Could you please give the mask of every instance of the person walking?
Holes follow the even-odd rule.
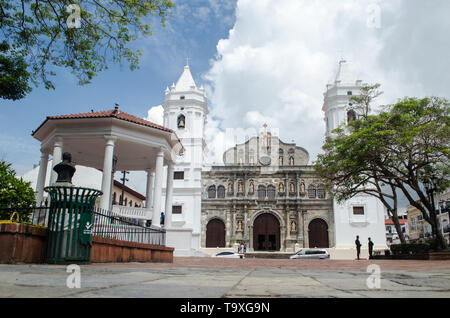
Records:
[[[368,239],[368,247],[369,255],[369,259],[373,259],[373,254],[372,256],[373,251],[373,247],[374,243],[372,242],[370,236]]]
[[[360,260],[361,242],[360,244],[359,237],[360,236],[356,236],[355,245],[356,245],[357,253],[357,260]]]

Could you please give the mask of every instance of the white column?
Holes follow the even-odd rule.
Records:
[[[110,137],[105,137],[106,139],[105,151],[104,160],[102,180],[102,188],[101,190],[103,193],[100,199],[100,208],[102,209],[109,210],[111,202],[110,202],[112,171],[113,162],[114,148],[116,137],[108,136]]]
[[[52,167],[51,175],[50,184],[51,185],[55,183],[57,179],[57,175],[55,171],[53,169],[56,165],[62,161],[62,151],[63,143],[61,139],[55,140],[53,152]]]
[[[164,227],[169,228],[171,227],[172,215],[173,193],[173,185],[174,171],[174,167],[173,163],[168,164],[167,175],[166,194],[165,215]]]
[[[146,170],[147,174],[147,178],[146,193],[146,203],[145,207],[148,209],[150,209],[152,207],[153,203],[153,188],[155,176],[153,169],[148,169]]]
[[[163,172],[164,154],[162,149],[158,152],[156,160],[155,177],[154,203],[153,206],[152,227],[160,227],[160,222],[161,206],[162,192]]]
[[[35,196],[36,206],[41,206],[43,199],[45,183],[47,172],[48,161],[49,155],[48,151],[44,150],[41,149],[41,154],[40,165],[39,169],[37,182],[36,187],[36,192]]]

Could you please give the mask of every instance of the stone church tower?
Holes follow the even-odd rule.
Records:
[[[367,245],[369,236],[374,243],[374,247],[379,249],[386,248],[386,240],[384,220],[384,206],[377,198],[368,195],[360,194],[345,202],[339,205],[336,201],[333,204],[335,224],[335,236],[336,248],[354,248],[354,242],[357,234],[364,249]],[[341,59],[335,80],[333,84],[328,84],[324,97],[323,109],[326,126],[326,137],[332,137],[332,131],[342,124],[346,125],[351,120],[359,116],[354,111],[349,109],[352,102],[350,97],[360,95],[363,84],[352,72],[347,61]]]
[[[201,179],[204,156],[206,151],[205,132],[208,110],[207,99],[203,87],[198,88],[192,76],[189,66],[186,65],[177,83],[166,89],[163,106],[164,112],[164,126],[175,131],[185,149],[183,155],[177,162],[174,167],[173,201],[172,212],[172,229],[168,235],[168,246],[174,246],[176,256],[186,256],[193,255],[200,247],[201,194],[202,190]]]

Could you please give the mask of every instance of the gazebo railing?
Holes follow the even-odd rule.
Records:
[[[152,219],[152,210],[147,208],[133,207],[124,206],[118,205],[113,205],[112,207],[112,211],[114,215],[115,216],[119,216],[128,218],[133,219],[149,220]]]
[[[101,209],[95,208],[93,212],[94,216],[93,231],[93,236],[97,236],[107,238],[131,242],[165,246],[165,237],[166,231],[163,229],[158,229],[141,226],[125,220],[117,216],[115,216],[113,212]]]

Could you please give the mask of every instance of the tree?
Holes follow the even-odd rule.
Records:
[[[4,94],[11,91],[11,82],[8,78],[8,72],[0,71],[0,97],[6,99],[14,99],[23,98],[31,89],[23,85],[23,81],[28,79],[37,86],[41,81],[49,89],[54,89],[54,85],[48,77],[55,75],[55,67],[67,67],[78,79],[80,85],[88,84],[98,73],[108,68],[108,61],[120,63],[125,60],[133,71],[138,67],[141,51],[130,47],[131,42],[137,39],[140,34],[151,35],[152,31],[147,19],[151,16],[158,15],[163,25],[168,11],[174,6],[171,0],[10,0],[0,0],[0,42],[8,46],[8,54],[1,55],[0,67],[4,64],[16,64],[22,76],[16,83],[19,94]]]
[[[8,208],[23,210],[33,206],[35,201],[35,195],[33,190],[30,185],[30,182],[26,182],[21,178],[16,178],[16,172],[11,168],[11,164],[4,161],[0,161],[0,219],[9,218],[11,210]]]
[[[19,54],[14,54],[14,52],[10,52],[10,48],[7,42],[5,41],[0,43],[0,98],[15,100],[25,97],[25,95],[31,91],[31,87],[28,84],[30,76],[27,70],[27,65],[25,62],[23,57]]]
[[[323,148],[327,153],[318,156],[317,169],[321,175],[330,181],[332,190],[341,199],[350,197],[362,192],[392,200],[396,199],[390,195],[396,195],[396,190],[400,190],[408,200],[410,204],[420,210],[424,219],[434,228],[436,220],[432,217],[433,213],[433,206],[423,187],[423,181],[433,170],[442,191],[450,185],[449,178],[449,139],[450,131],[449,102],[445,99],[435,97],[419,99],[407,97],[393,105],[388,105],[378,114],[350,122],[347,129],[340,128],[336,130],[334,138],[327,138],[326,143]],[[447,246],[442,234],[439,230],[432,233],[442,246]],[[394,203],[391,212],[396,208]],[[390,191],[386,191],[386,187],[390,187]]]
[[[353,96],[349,99],[353,102],[349,108],[353,110],[358,114],[364,118],[367,118],[371,111],[371,105],[374,100],[378,97],[384,93],[379,90],[380,84],[377,83],[372,85],[364,85],[361,89],[360,95],[356,96]]]

